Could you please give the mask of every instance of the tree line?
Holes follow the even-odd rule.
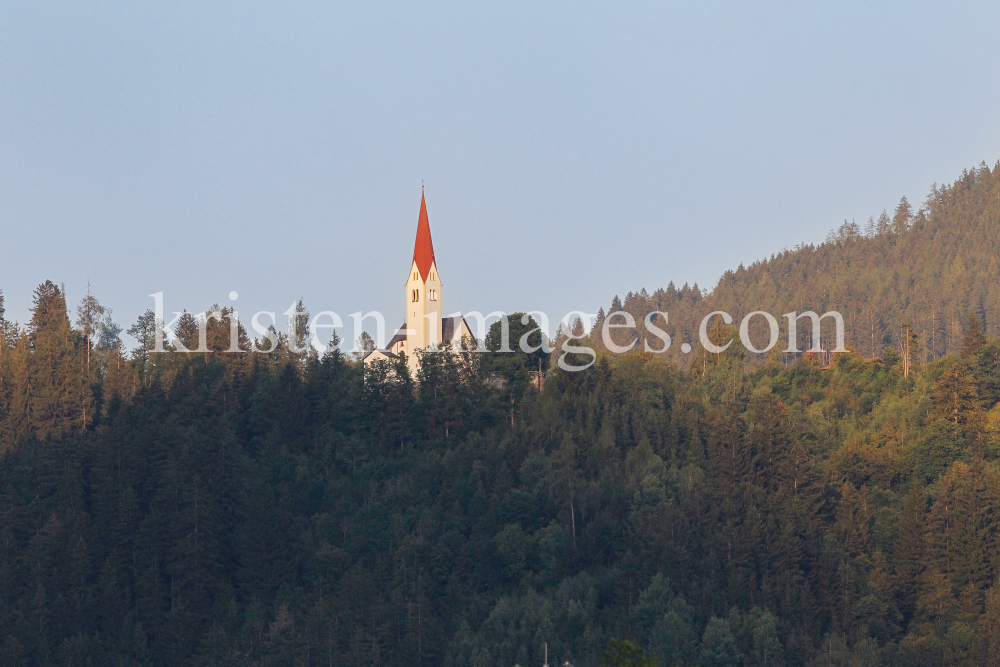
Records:
[[[934,186],[918,210],[904,196],[892,214],[883,211],[863,225],[846,221],[820,244],[802,244],[723,274],[712,290],[701,289],[697,284],[629,292],[623,300],[616,296],[607,311],[599,311],[596,325],[601,326],[607,313],[625,311],[641,323],[649,312],[668,312],[670,329],[675,340],[696,344],[700,320],[711,311],[722,310],[739,319],[757,309],[777,315],[792,312],[837,310],[844,315],[848,342],[866,358],[879,357],[886,348],[900,350],[908,331],[919,339],[918,362],[928,362],[960,351],[967,316],[971,311],[990,335],[1000,335],[1000,292],[994,288],[1000,271],[1000,161],[992,169],[985,164],[966,171],[952,185]],[[616,332],[615,341],[627,345],[635,336],[657,350],[662,344],[643,330],[635,333]],[[761,318],[750,328],[761,348],[769,338]],[[691,363],[677,344],[666,353],[679,364]],[[800,330],[799,350],[809,347],[804,332]]]

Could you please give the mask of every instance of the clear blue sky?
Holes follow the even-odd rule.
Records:
[[[1000,159],[1000,10],[997,3],[555,3],[219,3],[177,2],[4,2],[0,8],[0,276],[11,319],[27,320],[33,287],[46,279],[64,283],[74,305],[88,283],[125,328],[154,301],[146,295],[164,290],[167,310],[202,310],[238,290],[240,312],[283,311],[299,296],[312,311],[382,310],[393,327],[403,320],[403,294],[424,180],[446,311],[542,309],[557,317],[571,309],[595,311],[618,293],[690,281],[711,288],[723,271],[802,242],[817,242],[846,218],[863,222],[906,195],[919,205],[933,183],[952,181],[967,167]]]

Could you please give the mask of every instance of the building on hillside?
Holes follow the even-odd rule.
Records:
[[[383,349],[375,349],[364,358],[366,365],[378,359],[392,359],[405,352],[411,373],[415,373],[418,363],[417,351],[436,345],[459,349],[463,338],[474,336],[463,316],[443,317],[442,293],[443,284],[438,273],[433,247],[425,199],[422,194],[413,258],[405,287],[406,319],[404,324]]]

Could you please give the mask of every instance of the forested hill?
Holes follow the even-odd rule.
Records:
[[[899,325],[909,323],[920,340],[924,361],[955,352],[961,346],[962,332],[970,311],[995,335],[1000,329],[1000,161],[992,170],[984,164],[963,174],[952,186],[934,187],[919,211],[904,199],[891,216],[885,212],[863,225],[846,222],[822,244],[801,246],[775,254],[771,258],[725,273],[709,294],[687,285],[677,290],[673,284],[650,294],[645,290],[628,294],[622,303],[617,296],[608,313],[624,308],[639,320],[654,309],[669,312],[671,330],[678,340],[696,341],[698,322],[709,312],[720,309],[739,317],[759,309],[778,316],[793,310],[840,311],[845,317],[848,344],[867,357],[879,356],[885,346],[897,346]],[[658,350],[659,343],[651,339],[651,345]]]
[[[825,368],[813,357],[748,360],[739,344],[684,369],[661,354],[601,354],[593,366],[575,374],[553,367],[541,385],[531,372],[550,361],[544,354],[429,354],[413,379],[403,362],[368,367],[335,349],[320,358],[283,337],[271,353],[231,354],[228,312],[206,326],[207,354],[151,353],[155,322],[148,312],[128,330],[143,344],[127,353],[108,311],[90,295],[70,314],[61,289],[51,281],[39,286],[26,327],[4,320],[0,293],[0,666],[296,667],[428,665],[450,667],[508,667],[550,664],[597,667],[605,650],[617,655],[605,664],[677,667],[1000,667],[1000,339],[984,335],[977,311],[996,332],[997,222],[1000,171],[982,168],[936,193],[921,214],[902,209],[864,234],[848,225],[826,244],[800,249],[725,276],[708,298],[691,289],[636,297],[671,313],[671,325],[692,327],[711,309],[844,309],[860,352],[840,354]],[[924,338],[938,360],[904,365],[892,351],[876,361],[857,339],[867,311],[880,318],[875,348],[892,343],[887,328],[902,319],[962,325]],[[198,322],[188,313],[179,322],[176,335],[190,350],[199,346]],[[512,339],[534,327],[511,315]]]
[[[1000,665],[1000,386],[1000,340],[985,338],[973,319],[958,354],[907,371],[890,355],[882,363],[843,353],[825,370],[804,357],[787,366],[774,358],[748,365],[739,345],[684,372],[657,355],[604,355],[586,372],[551,371],[540,391],[529,374],[540,361],[523,354],[429,354],[415,383],[403,363],[368,368],[335,350],[320,359],[282,346],[269,354],[230,354],[227,323],[210,322],[207,354],[122,354],[116,331],[93,300],[82,303],[77,327],[72,326],[60,288],[48,282],[36,291],[32,318],[25,329],[0,321],[0,666],[386,666],[505,667],[549,664],[595,667],[616,638],[618,658],[641,652],[655,659],[605,664],[717,667],[951,667]],[[178,329],[193,348],[199,335],[189,316]],[[152,324],[146,317],[131,329],[141,338]]]

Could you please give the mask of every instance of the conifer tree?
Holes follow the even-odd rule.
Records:
[[[309,356],[317,354],[310,344],[308,327],[310,316],[304,305],[304,301],[300,299],[286,314],[288,315],[289,336],[287,342],[287,353],[300,363],[304,364]]]
[[[394,448],[405,448],[409,439],[411,447],[415,438],[412,430],[414,399],[414,383],[406,363],[405,355],[400,355],[392,363],[384,412],[384,444]]]
[[[2,290],[0,290],[0,453],[5,450],[9,435],[5,433],[8,425],[7,417],[10,409],[11,391],[11,348],[14,343],[6,321],[4,319],[5,308]]]
[[[983,331],[981,321],[970,311],[968,315],[967,324],[960,354],[967,358],[975,356],[987,343],[985,335]]]
[[[970,617],[964,620],[973,624],[981,609],[984,592],[993,582],[996,575],[994,554],[996,553],[998,524],[997,509],[1000,505],[999,491],[991,481],[983,458],[976,456],[969,467],[959,462],[954,465],[951,474],[955,480],[955,490],[953,496],[955,529],[954,534],[955,571],[954,578],[957,585],[962,587],[972,606]]]
[[[206,320],[204,324],[206,331],[206,346],[209,351],[217,353],[229,353],[230,357],[240,352],[248,351],[250,344],[249,337],[241,322],[237,318],[237,313],[233,307],[221,307],[215,303],[205,316]]]
[[[896,541],[894,547],[894,555],[896,578],[899,583],[897,594],[900,608],[904,615],[904,620],[909,620],[915,612],[920,589],[919,585],[925,566],[926,501],[924,490],[916,484],[912,484],[906,496],[896,533]]]
[[[0,411],[0,452],[10,449],[31,431],[28,422],[29,414],[28,406],[30,394],[28,382],[28,365],[31,352],[27,334],[8,323],[0,323],[0,362]]]
[[[968,364],[961,361],[955,361],[943,374],[936,384],[931,396],[932,408],[931,418],[941,418],[956,424],[965,424],[972,413],[976,412],[980,408],[977,390],[977,383]]]
[[[617,294],[613,298],[611,306],[608,313],[620,312],[623,308],[622,303]]]
[[[957,601],[954,594],[954,555],[952,551],[952,544],[954,536],[954,507],[952,503],[952,480],[946,477],[942,482],[927,517],[925,552],[926,565],[920,581],[920,590],[917,600],[916,615],[921,621],[933,624],[939,630],[947,626],[957,605]]]
[[[984,614],[977,620],[977,639],[974,655],[976,664],[982,667],[1000,667],[1000,577],[986,593],[986,600]]]
[[[901,199],[895,211],[893,218],[893,229],[896,234],[901,234],[908,231],[913,221],[913,210],[912,206],[904,195]]]
[[[728,620],[712,617],[709,621],[703,634],[700,656],[700,664],[706,667],[737,667],[741,662],[743,657],[739,651]]]
[[[180,343],[181,351],[194,352],[200,348],[200,335],[199,320],[193,315],[185,310],[178,319],[174,332],[174,340]]]
[[[979,394],[986,408],[995,407],[1000,400],[1000,340],[994,339],[980,350],[975,359],[974,371],[978,384]]]
[[[876,224],[876,231],[877,235],[882,236],[889,234],[892,230],[892,222],[884,208],[880,215]]]
[[[137,368],[139,381],[145,385],[150,362],[150,353],[154,349],[157,323],[155,315],[152,310],[147,310],[126,332],[137,341],[136,347],[132,350],[131,357]]]
[[[71,329],[62,290],[49,280],[35,289],[32,316],[28,328],[28,340],[31,349],[27,369],[27,405],[31,434],[40,439],[57,437],[86,427],[93,416],[93,398],[86,381],[85,371],[86,357],[78,347],[76,337]]]

